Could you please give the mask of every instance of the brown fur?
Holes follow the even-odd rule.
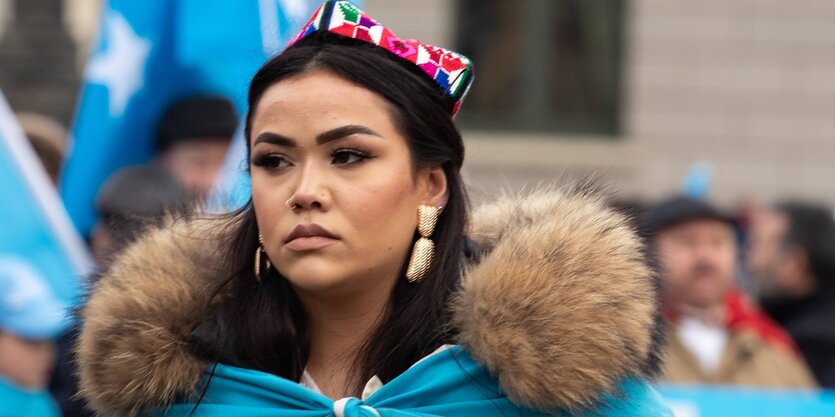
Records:
[[[187,343],[192,329],[201,319],[205,306],[222,275],[214,266],[219,255],[217,242],[226,228],[206,220],[189,222],[172,222],[148,235],[122,253],[105,276],[99,280],[82,312],[84,324],[76,349],[79,365],[80,393],[100,415],[133,415],[147,406],[169,403],[175,396],[193,394],[198,380],[206,365],[191,354]]]
[[[613,391],[618,378],[642,374],[654,354],[653,333],[657,311],[651,273],[642,260],[640,243],[622,217],[606,209],[601,199],[585,192],[539,192],[524,198],[504,198],[475,212],[471,234],[485,252],[480,264],[468,271],[453,304],[460,343],[499,378],[500,384],[515,403],[544,410],[581,408],[592,405],[603,391]],[[228,225],[219,220],[175,223],[151,233],[126,251],[95,288],[83,312],[85,323],[78,348],[82,393],[100,414],[134,414],[137,410],[170,402],[175,395],[192,395],[205,365],[190,353],[187,343],[191,330],[201,318],[213,287],[224,278],[213,266],[220,255],[217,245]]]
[[[454,303],[455,325],[460,331],[459,340],[475,358],[498,376],[501,386],[515,403],[550,411],[556,408],[574,410],[593,405],[602,391],[614,392],[617,381],[625,376],[641,376],[655,353],[652,338],[657,308],[651,271],[644,262],[641,242],[626,224],[626,219],[607,209],[600,198],[581,191],[562,195],[541,191],[524,199],[506,197],[475,212],[471,236],[491,253],[465,275],[462,288]]]

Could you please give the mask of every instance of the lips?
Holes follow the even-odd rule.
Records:
[[[339,237],[335,235],[318,225],[314,224],[300,225],[294,228],[285,240],[285,247],[294,251],[309,251],[323,248],[332,244],[339,240]]]

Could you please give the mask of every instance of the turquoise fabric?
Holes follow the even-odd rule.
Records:
[[[60,417],[61,413],[57,405],[47,391],[43,390],[27,390],[19,387],[4,378],[0,377],[0,417]]]
[[[218,364],[206,390],[205,396],[193,415],[197,417],[225,417],[229,416],[252,417],[413,417],[420,416],[535,417],[549,415],[515,406],[502,394],[497,382],[482,366],[478,365],[462,347],[456,346],[430,356],[386,384],[366,400],[350,399],[335,402],[292,381],[267,373]],[[603,416],[639,416],[644,417],[671,416],[669,410],[653,388],[643,381],[630,380],[623,382],[621,395],[605,397],[605,403],[598,410],[585,412],[582,417]],[[182,403],[150,414],[159,417],[188,416],[194,409],[194,403]],[[553,415],[569,416],[565,413],[557,412]]]

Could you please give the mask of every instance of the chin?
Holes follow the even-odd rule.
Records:
[[[318,292],[325,291],[340,286],[346,279],[334,269],[334,265],[323,262],[297,262],[289,268],[283,268],[279,271],[295,288],[308,292]]]

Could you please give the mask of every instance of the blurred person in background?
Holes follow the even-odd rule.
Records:
[[[802,202],[788,202],[759,210],[752,217],[747,255],[749,270],[761,290],[763,306],[793,337],[819,382],[824,387],[835,388],[835,222],[830,211],[822,207]]]
[[[46,389],[55,361],[55,349],[54,339],[60,336],[69,326],[68,307],[54,296],[48,285],[26,261],[14,256],[0,255],[0,417],[44,417],[61,416],[60,411]]]
[[[16,114],[19,124],[25,135],[29,140],[38,158],[41,162],[48,174],[54,185],[58,183],[58,180],[63,163],[66,149],[66,143],[68,134],[65,128],[56,120],[47,116],[38,114],[21,112]]]
[[[191,205],[190,199],[191,195],[171,173],[157,164],[127,167],[111,175],[101,188],[96,199],[96,209],[99,215],[99,222],[95,225],[91,235],[91,245],[94,258],[99,266],[100,271],[106,269],[114,256],[135,239],[146,229],[154,226],[159,227],[167,214],[174,215],[186,213]]]
[[[644,231],[648,233],[650,251],[656,259],[665,289],[665,312],[671,322],[669,330],[664,377],[668,382],[719,384],[802,388],[816,386],[811,374],[795,349],[790,337],[736,289],[734,282],[737,266],[737,246],[734,227],[728,218],[706,202],[685,197],[674,197],[649,207],[643,221]]]
[[[223,164],[230,142],[239,122],[237,113],[233,105],[228,99],[218,96],[185,98],[172,104],[165,113],[158,128],[156,146],[156,161],[175,176],[180,183],[199,200],[205,199],[214,184]]]
[[[114,257],[149,228],[161,226],[167,216],[175,217],[186,213],[191,205],[189,194],[172,174],[156,163],[145,166],[137,166],[125,168],[113,174],[104,184],[97,195],[96,208],[100,217],[91,234],[91,245],[94,258],[97,262],[99,274],[104,273]],[[85,417],[94,415],[87,406],[85,401],[76,395],[78,384],[72,348],[78,335],[78,328],[74,328],[58,341],[59,361],[50,385],[50,390],[57,401],[65,417]]]

